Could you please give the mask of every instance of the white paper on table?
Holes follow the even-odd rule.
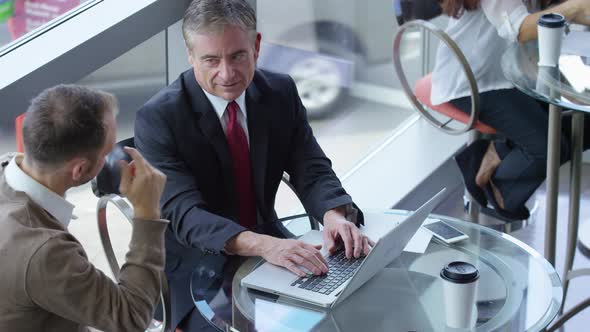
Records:
[[[365,221],[365,225],[362,229],[363,233],[369,237],[372,240],[376,242],[397,224],[406,218],[406,215],[386,211],[370,212],[364,212]],[[404,249],[405,252],[421,253],[425,252],[432,238],[432,233],[426,230],[421,227],[408,243]],[[426,218],[425,224],[429,222],[430,218]]]
[[[405,252],[421,253],[421,254],[425,252],[433,236],[431,232],[427,231],[422,226],[416,233],[404,249]]]
[[[590,57],[590,32],[586,31],[582,31],[572,30],[569,34],[565,35],[563,39],[562,44],[561,54],[568,54],[582,56]]]

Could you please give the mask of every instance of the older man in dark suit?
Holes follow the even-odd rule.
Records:
[[[302,276],[301,265],[316,275],[327,272],[327,265],[318,248],[296,240],[280,238],[274,206],[275,198],[283,173],[287,172],[306,209],[324,225],[324,241],[329,250],[334,250],[338,242],[342,242],[348,257],[367,254],[372,243],[356,226],[362,222],[362,215],[355,207],[331,168],[331,163],[314,138],[294,83],[290,77],[255,69],[262,35],[256,32],[255,12],[243,0],[195,0],[186,11],[183,24],[183,32],[192,69],[185,72],[173,83],[148,101],[138,113],[135,128],[135,143],[147,159],[167,175],[167,184],[161,201],[163,215],[171,221],[166,238],[167,255],[166,270],[171,287],[173,327],[178,323],[185,330],[205,328],[193,308],[189,288],[191,270],[200,259],[221,259],[223,255],[260,256],[272,263],[286,268]]]

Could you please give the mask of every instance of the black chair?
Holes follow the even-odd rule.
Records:
[[[311,230],[319,230],[319,222],[308,213],[307,209],[305,209],[305,213],[292,215],[285,217],[279,219],[280,222],[288,226],[289,222],[295,219],[304,217],[308,217]],[[282,182],[290,189],[300,202],[302,202],[293,185],[290,181],[289,174],[284,173],[282,178]]]
[[[133,208],[121,197],[118,189],[121,176],[120,170],[117,162],[122,159],[131,161],[129,156],[123,152],[123,146],[134,147],[134,142],[133,138],[129,138],[117,143],[116,148],[107,156],[105,164],[103,168],[97,176],[91,181],[91,185],[93,192],[99,199],[97,206],[97,218],[99,233],[104,251],[109,265],[114,276],[118,279],[120,271],[120,266],[116,258],[111,242],[108,230],[107,221],[107,205],[110,203],[116,207],[126,218],[132,225],[133,221]],[[170,331],[170,305],[168,283],[164,271],[160,275],[161,285],[160,302],[162,313],[162,321],[154,319],[146,331],[159,331],[166,332]]]

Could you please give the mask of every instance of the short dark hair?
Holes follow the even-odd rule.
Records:
[[[182,27],[183,36],[188,49],[192,51],[191,34],[196,33],[209,33],[220,32],[227,25],[234,25],[238,26],[250,34],[253,40],[256,38],[256,17],[255,12],[246,0],[193,0],[185,12]]]
[[[105,92],[77,85],[59,85],[47,89],[34,98],[26,113],[23,128],[23,138],[25,153],[35,162],[43,166],[57,166],[73,158],[82,156],[96,161],[97,154],[103,147],[106,141],[105,112],[117,112],[117,101],[113,95]]]

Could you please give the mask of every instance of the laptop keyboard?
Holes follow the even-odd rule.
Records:
[[[316,275],[301,277],[290,285],[314,292],[328,295],[330,294],[341,285],[352,277],[366,256],[362,256],[358,258],[353,258],[347,259],[345,255],[345,251],[341,249],[331,256],[327,257],[327,261],[329,266],[329,273],[322,275]]]

